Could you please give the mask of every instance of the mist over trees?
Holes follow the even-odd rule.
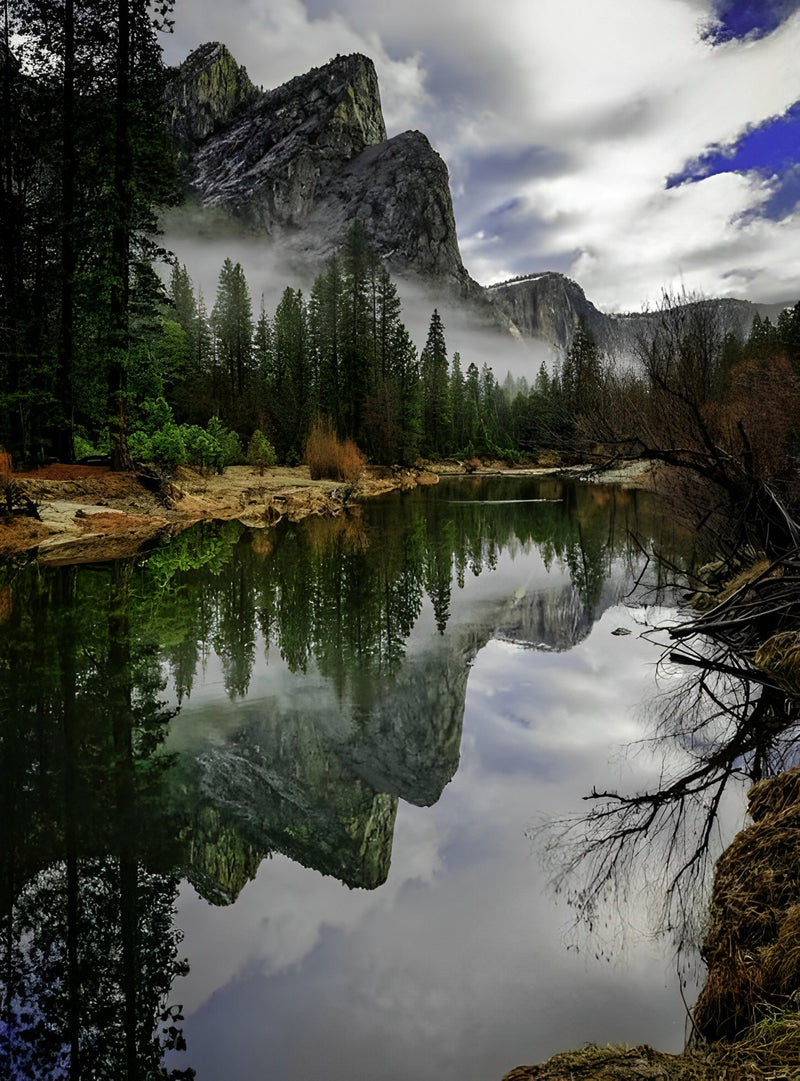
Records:
[[[458,353],[449,364],[445,327],[437,310],[432,312],[426,344],[419,354],[402,319],[402,306],[396,285],[355,222],[343,250],[330,259],[306,295],[287,285],[273,314],[261,304],[257,316],[242,266],[227,259],[220,271],[215,299],[210,314],[202,297],[195,293],[187,267],[174,265],[166,291],[158,303],[159,317],[143,354],[143,375],[135,375],[134,428],[146,428],[156,400],[162,399],[161,420],[177,426],[204,426],[211,416],[246,443],[259,430],[274,449],[277,461],[293,464],[303,460],[308,437],[317,420],[323,420],[338,437],[354,441],[374,462],[411,464],[420,456],[475,455],[514,456],[516,452],[511,423],[511,400],[521,384],[500,387],[486,364],[481,372],[473,362],[463,374]],[[144,450],[134,437],[134,449]]]

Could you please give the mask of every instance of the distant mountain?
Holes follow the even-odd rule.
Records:
[[[569,349],[580,320],[584,320],[603,349],[625,353],[634,348],[638,339],[646,336],[660,315],[658,311],[623,314],[607,314],[600,311],[586,296],[580,285],[560,273],[542,272],[489,286],[486,290],[488,297],[517,327],[524,338],[544,341],[561,350]],[[722,298],[703,302],[713,304],[725,329],[747,337],[756,313],[776,321],[784,304],[755,304],[744,300]]]

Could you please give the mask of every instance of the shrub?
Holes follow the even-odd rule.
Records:
[[[218,442],[207,430],[197,425],[181,425],[181,432],[187,452],[187,463],[204,469],[213,468],[220,472],[222,471],[221,452]]]
[[[132,459],[136,462],[144,462],[153,460],[153,456],[150,438],[143,432],[139,430],[135,430],[130,433],[128,440],[128,448]],[[76,453],[78,449],[78,440],[76,436],[75,445]],[[85,456],[82,453],[80,457]]]
[[[150,437],[151,460],[173,467],[187,462],[187,453],[185,445],[180,429],[173,421],[160,430],[154,432]]]
[[[217,443],[219,449],[217,469],[220,473],[226,465],[238,464],[244,461],[244,453],[238,435],[230,430],[215,416],[210,419],[207,425],[207,430],[209,434]]]
[[[263,475],[265,467],[275,465],[277,460],[275,449],[258,428],[253,434],[248,444],[247,459],[249,464],[259,469],[259,474]]]
[[[155,399],[149,398],[142,401],[139,407],[139,422],[137,426],[147,434],[151,436],[155,433],[159,432],[170,426],[176,427],[172,409],[163,396]]]
[[[330,479],[355,483],[358,479],[366,463],[366,458],[351,439],[341,440],[329,420],[318,419],[314,423],[305,446],[305,460],[309,468],[312,479]]]

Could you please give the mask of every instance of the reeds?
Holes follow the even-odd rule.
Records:
[[[356,484],[366,464],[366,459],[352,439],[340,439],[329,419],[318,418],[312,426],[305,448],[305,459],[312,479],[329,479]]]

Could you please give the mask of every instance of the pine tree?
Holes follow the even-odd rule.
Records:
[[[233,423],[239,420],[246,407],[243,399],[248,387],[248,380],[252,367],[252,349],[253,329],[252,306],[249,290],[241,264],[226,258],[220,272],[216,300],[211,316],[220,371],[221,399],[220,405],[228,422]]]
[[[453,423],[453,443],[456,453],[463,453],[468,441],[466,430],[467,415],[464,378],[461,367],[461,359],[460,354],[457,350],[453,355],[450,377],[450,400]]]
[[[301,291],[287,287],[276,310],[273,331],[273,362],[267,389],[268,401],[276,449],[280,457],[296,456],[299,460],[311,423],[311,384],[308,316]]]
[[[317,277],[312,288],[308,307],[311,360],[314,374],[312,414],[320,413],[328,416],[337,430],[344,430],[343,399],[344,395],[342,345],[342,323],[345,306],[345,281],[342,263],[337,255],[330,259],[324,272]]]
[[[424,391],[423,422],[423,447],[426,453],[433,456],[440,456],[449,452],[451,443],[452,419],[447,355],[444,328],[438,310],[434,309],[429,326],[428,337],[421,357],[422,375]]]

